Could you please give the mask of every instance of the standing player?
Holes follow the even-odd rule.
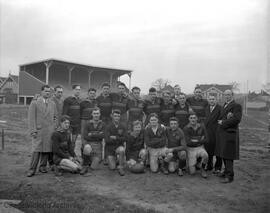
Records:
[[[168,168],[169,172],[174,173],[178,168],[178,172],[177,172],[179,176],[183,176],[183,171],[181,170],[185,167],[186,163],[186,146],[185,137],[183,132],[178,126],[178,121],[176,117],[171,117],[170,120],[170,125],[168,129],[167,127],[167,131],[168,147],[167,153],[172,156],[171,157]]]
[[[129,110],[128,113],[128,126],[129,130],[133,130],[132,129],[131,127],[133,122],[137,120],[143,122],[144,113],[143,112],[144,103],[142,99],[140,97],[140,88],[135,86],[135,87],[132,88],[132,97],[129,102],[128,105]]]
[[[118,87],[118,93],[111,93],[112,97],[112,109],[114,110],[116,109],[120,111],[121,113],[121,123],[124,123],[122,124],[127,125],[127,114],[129,98],[126,92],[126,88],[125,84],[121,82],[120,84],[119,82],[117,89]]]
[[[92,110],[97,107],[97,102],[95,98],[96,98],[96,89],[92,88],[91,87],[88,91],[88,96],[85,100],[81,101],[80,106],[81,124],[81,129],[82,141],[84,141],[84,134],[83,132],[87,123],[92,119]]]
[[[206,169],[210,172],[213,168],[213,156],[215,155],[216,139],[216,134],[218,125],[218,121],[220,114],[221,110],[221,106],[217,104],[217,101],[215,96],[210,95],[208,98],[209,105],[206,110],[206,114],[205,125],[207,132],[209,140],[208,143],[205,144],[205,148],[208,154],[209,158],[208,163]],[[214,173],[216,174],[220,173],[222,165],[222,160],[221,158],[217,156],[214,168]]]
[[[208,105],[208,104],[207,100],[203,99],[202,94],[202,89],[198,86],[196,86],[194,92],[194,96],[187,98],[187,102],[193,111],[198,117],[198,121],[201,122],[203,122],[205,118],[206,114],[206,108]]]
[[[55,104],[56,105],[57,115],[58,120],[57,122],[59,126],[60,124],[60,119],[62,115],[63,105],[63,87],[59,85],[58,85],[54,87],[54,94],[51,99]]]
[[[159,117],[161,108],[161,105],[163,101],[161,98],[157,97],[157,92],[155,88],[151,87],[149,90],[149,99],[145,100],[144,111],[144,112],[146,115],[146,119],[145,124],[148,124],[149,120],[149,118],[150,114],[155,113],[159,119]]]
[[[70,124],[72,132],[72,146],[74,147],[75,153],[78,157],[81,157],[81,151],[80,153],[81,147],[81,140],[78,139],[78,137],[80,133],[81,124],[80,115],[80,101],[81,103],[80,95],[81,89],[80,85],[75,84],[75,85],[72,86],[73,91],[73,95],[68,97],[64,100],[63,109],[62,115],[68,115],[70,118]]]
[[[83,129],[84,135],[83,134],[84,138],[85,141],[83,149],[83,168],[81,172],[79,173],[82,175],[88,172],[88,167],[91,161],[91,169],[97,169],[100,162],[101,162],[102,158],[102,140],[104,139],[104,135],[105,125],[100,119],[100,110],[99,108],[95,108],[93,109],[92,110],[92,118],[86,125],[84,131]]]
[[[186,102],[186,95],[184,93],[180,93],[178,97],[178,102],[175,106],[175,115],[178,120],[179,124],[179,126],[182,130],[189,122],[189,107],[187,103]]]
[[[174,94],[173,99],[177,100],[178,101],[179,101],[179,97],[181,93],[181,89],[180,85],[176,84],[174,87]]]
[[[153,173],[158,172],[159,166],[159,162],[160,164],[160,169],[164,174],[168,174],[167,166],[168,162],[163,158],[166,156],[166,152],[167,148],[166,149],[167,142],[166,133],[166,129],[159,124],[159,122],[157,114],[153,113],[152,112],[149,116],[149,124],[146,128],[145,131],[145,135],[144,137],[145,143],[149,152],[150,164],[150,168]]]
[[[163,94],[163,102],[161,103],[160,112],[160,123],[164,125],[165,126],[169,126],[169,124],[170,118],[175,116],[175,107],[172,101],[170,92],[168,91],[164,91]]]
[[[112,98],[110,94],[110,85],[107,83],[103,83],[102,86],[102,92],[100,96],[98,96],[96,100],[97,100],[98,107],[100,108],[101,116],[101,120],[107,125],[111,121],[112,103]]]
[[[198,163],[198,159],[201,158],[200,166],[201,170],[201,175],[203,178],[207,178],[207,174],[204,168],[204,165],[206,165],[208,161],[208,155],[204,147],[204,144],[208,142],[208,140],[207,133],[203,124],[199,123],[198,122],[198,118],[196,114],[190,114],[189,119],[189,124],[184,128],[184,132],[186,140],[187,146],[188,159],[188,163],[190,174],[195,174],[196,170],[196,164]]]
[[[128,134],[126,148],[126,156],[128,169],[132,172],[137,173],[144,172],[144,166],[146,159],[146,150],[144,147],[144,133],[142,129],[142,122],[137,120],[132,123],[132,131]]]
[[[121,112],[118,110],[113,110],[112,115],[112,122],[106,127],[105,134],[105,139],[106,147],[105,147],[107,155],[107,159],[109,167],[112,170],[116,169],[116,158],[118,158],[119,162],[118,171],[121,176],[125,175],[124,167],[125,159],[125,154],[124,141],[125,143],[127,138],[126,133],[126,127],[121,123],[120,122]]]

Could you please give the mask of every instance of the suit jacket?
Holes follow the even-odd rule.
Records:
[[[28,114],[29,128],[30,134],[35,133],[37,133],[36,138],[32,137],[32,151],[35,152],[52,152],[52,147],[51,136],[57,125],[57,112],[55,103],[52,100],[48,99],[48,103],[46,105],[44,102],[44,98],[40,97],[36,99],[38,100],[33,100],[30,105],[29,107]]]
[[[205,144],[205,148],[209,155],[214,155],[216,143],[216,133],[218,125],[218,121],[221,111],[221,106],[217,104],[211,113],[210,108],[210,106],[207,106],[206,111],[206,117],[205,121],[204,121],[208,136],[209,141],[207,142],[209,143]]]
[[[225,104],[222,108],[219,118],[219,120],[222,120],[222,124],[218,125],[217,132],[217,140],[216,149],[215,151],[216,155],[225,159],[229,159],[234,160],[239,159],[239,129],[238,127],[242,117],[242,106],[234,101],[231,101],[225,108]]]

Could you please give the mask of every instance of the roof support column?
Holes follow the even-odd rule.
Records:
[[[110,87],[112,87],[113,79],[114,72],[109,72],[110,76]]]
[[[129,90],[131,90],[131,79],[132,73],[128,73],[129,79]]]
[[[75,67],[76,66],[67,66],[69,76],[68,77],[68,85],[71,85],[72,80],[71,82],[71,76],[72,72]]]
[[[53,62],[51,61],[48,61],[44,62],[44,63],[46,67],[46,78],[45,83],[48,84],[49,84],[49,71],[51,70],[49,70]]]
[[[91,68],[88,72],[88,81],[89,89],[91,86],[91,74],[92,74],[94,70],[92,69]]]

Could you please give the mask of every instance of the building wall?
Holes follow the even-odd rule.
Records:
[[[22,71],[20,71],[19,74],[19,95],[22,96],[34,96],[35,94],[39,94],[41,90],[42,85],[44,85],[44,83],[34,78],[35,77],[26,72]]]

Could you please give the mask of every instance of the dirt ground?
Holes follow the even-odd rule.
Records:
[[[182,178],[174,174],[166,176],[162,174],[153,174],[148,171],[144,174],[133,174],[127,173],[124,177],[120,177],[116,172],[109,171],[103,164],[100,169],[85,176],[75,175],[66,173],[61,177],[57,177],[51,172],[44,175],[39,173],[30,179],[25,176],[28,168],[31,155],[31,143],[27,134],[27,108],[19,106],[0,107],[0,109],[0,120],[7,120],[7,125],[0,124],[6,130],[5,141],[5,149],[0,151],[0,199],[11,199],[22,200],[20,204],[13,206],[25,212],[150,212],[191,212],[218,212],[222,213],[233,212],[269,212],[270,189],[269,182],[270,159],[269,150],[266,146],[269,142],[269,134],[267,130],[267,113],[259,112],[249,112],[249,116],[244,116],[241,125],[241,146],[240,161],[235,161],[235,182],[225,185],[220,183],[219,178],[209,173],[209,179],[202,179],[199,174],[192,177],[186,173]]]

